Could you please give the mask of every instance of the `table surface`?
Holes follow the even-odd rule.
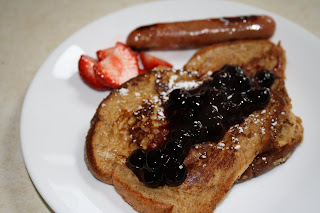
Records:
[[[0,212],[48,212],[52,211],[39,194],[33,184],[24,165],[20,143],[20,118],[24,97],[30,83],[40,66],[54,49],[74,32],[93,21],[107,14],[129,6],[150,1],[151,0],[109,0],[103,1],[93,0],[89,1],[85,0],[71,1],[60,0],[54,1],[28,0],[0,0],[0,77],[0,146]],[[240,2],[272,12],[284,17],[320,37],[320,0],[237,0]]]

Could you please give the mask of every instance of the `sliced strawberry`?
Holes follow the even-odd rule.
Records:
[[[151,71],[154,68],[158,66],[165,66],[169,68],[170,68],[174,67],[169,63],[168,62],[156,57],[144,52],[140,52],[139,54],[140,58],[145,70],[147,71]]]
[[[139,72],[139,75],[143,74],[147,72],[147,70],[143,69],[139,69],[138,74]]]
[[[116,47],[112,47],[110,48],[99,50],[96,52],[97,56],[99,61],[101,61],[109,55],[112,54],[115,48]]]
[[[139,73],[139,69],[138,62],[137,53],[132,50],[126,45],[117,41],[114,51],[101,61],[93,67],[94,69],[96,77],[100,83],[108,87],[115,88],[132,78],[137,76]]]
[[[98,61],[90,57],[85,55],[81,55],[78,65],[79,73],[83,81],[91,87],[98,90],[103,90],[107,89],[107,87],[103,85],[96,79],[93,67],[97,64],[98,64]]]

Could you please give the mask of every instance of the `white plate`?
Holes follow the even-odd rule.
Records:
[[[288,162],[260,177],[238,185],[234,186],[222,203],[217,208],[216,212],[319,212],[319,206],[318,201],[320,189],[320,159],[319,155],[320,145],[318,133],[319,109],[319,101],[318,97],[320,73],[318,64],[320,53],[320,40],[302,28],[277,15],[253,7],[231,2],[203,1],[165,1],[148,3],[121,10],[101,18],[78,31],[59,46],[42,65],[32,82],[25,98],[21,119],[21,141],[25,163],[32,180],[41,195],[55,212],[135,212],[132,208],[122,200],[112,187],[95,179],[87,169],[84,160],[84,143],[90,121],[99,103],[109,93],[92,90],[82,82],[77,73],[77,62],[82,51],[94,57],[96,50],[114,45],[116,41],[124,42],[129,32],[138,26],[158,22],[251,14],[269,14],[274,18],[277,24],[276,32],[272,39],[275,43],[280,40],[287,53],[287,87],[293,103],[293,111],[302,118],[305,129],[305,136],[303,144],[298,148]],[[159,51],[153,53],[173,63],[176,68],[180,68],[196,50],[186,51]]]

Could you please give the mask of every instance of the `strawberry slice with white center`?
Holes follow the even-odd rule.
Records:
[[[115,47],[113,47],[109,48],[100,50],[97,51],[96,54],[98,58],[99,61],[101,61],[106,58],[106,57],[114,52]]]
[[[115,88],[132,78],[138,76],[139,72],[139,69],[137,53],[133,51],[130,47],[120,42],[117,42],[115,47],[113,51],[104,58],[104,59],[94,66],[94,69],[97,80],[103,85],[107,87]]]
[[[145,71],[150,71],[156,67],[159,66],[164,66],[169,68],[173,68],[173,65],[166,61],[149,54],[144,52],[140,52],[139,55],[142,63],[144,67]]]
[[[107,87],[103,85],[96,79],[94,69],[93,67],[97,64],[98,64],[98,61],[86,55],[81,55],[80,59],[78,63],[78,67],[80,76],[85,83],[91,87],[98,90],[106,90],[107,88]]]

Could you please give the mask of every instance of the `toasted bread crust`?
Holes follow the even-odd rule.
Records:
[[[213,72],[219,69],[226,64],[231,64],[236,65],[241,67],[249,74],[253,75],[261,69],[265,69],[273,71],[277,78],[285,79],[285,73],[286,61],[285,52],[279,43],[276,45],[268,40],[241,40],[232,42],[220,43],[206,47],[197,51],[184,67],[184,70],[197,71],[201,74],[205,74],[210,71]]]
[[[199,51],[186,65],[186,69],[194,70],[198,66],[197,72],[187,71],[155,71],[142,75],[127,82],[110,94],[99,106],[96,113],[91,122],[91,127],[86,138],[85,157],[89,169],[96,178],[108,184],[113,184],[117,192],[135,209],[140,212],[212,212],[230,189],[236,181],[241,182],[266,172],[277,164],[285,161],[295,148],[302,141],[303,129],[300,118],[292,114],[290,100],[286,91],[284,81],[284,75],[285,59],[284,52],[280,45],[275,45],[268,41],[243,41],[241,42],[230,42],[209,47]],[[177,187],[163,186],[155,189],[147,187],[140,181],[126,165],[126,159],[133,150],[139,147],[146,149],[163,142],[168,134],[166,130],[166,120],[161,113],[168,94],[172,89],[182,85],[187,86],[186,82],[192,82],[193,87],[208,77],[207,73],[220,68],[227,60],[231,63],[239,62],[252,77],[261,68],[275,69],[276,75],[276,81],[271,89],[271,98],[267,108],[255,112],[246,118],[244,122],[229,129],[223,139],[217,143],[209,143],[199,144],[193,147],[184,162],[188,170],[188,174],[184,183]],[[235,54],[231,50],[244,49],[249,52],[252,46],[256,47],[255,54],[235,60],[231,58],[224,59],[223,55]],[[220,57],[213,53],[218,50],[224,51]],[[214,59],[207,59],[214,55]],[[261,53],[266,57],[260,57]],[[193,60],[197,59],[197,65]]]
[[[166,213],[172,212],[173,206],[174,205],[164,203],[157,200],[151,197],[149,197],[143,194],[138,190],[137,191],[135,187],[132,187],[132,179],[136,179],[131,172],[132,171],[126,171],[127,169],[122,166],[118,166],[115,171],[114,180],[114,185],[115,189],[123,198],[126,201],[133,206],[133,208],[137,210],[138,212],[153,213],[153,212]],[[122,178],[124,176],[122,175],[131,176],[128,183],[127,181],[126,183],[126,179]],[[119,174],[121,175],[117,174],[122,172],[124,172],[124,174]]]

